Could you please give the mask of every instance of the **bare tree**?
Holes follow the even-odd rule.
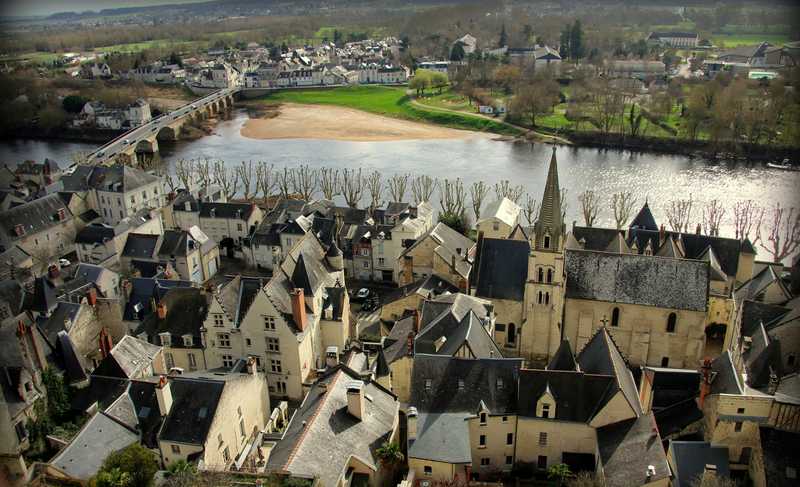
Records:
[[[319,182],[321,190],[325,199],[332,200],[340,191],[340,177],[339,170],[334,168],[321,168],[319,174]]]
[[[292,187],[294,193],[301,195],[302,199],[306,201],[310,201],[316,191],[318,181],[317,170],[311,168],[307,165],[301,165],[293,169],[292,173]]]
[[[562,212],[562,219],[564,219],[567,212],[568,204],[567,198],[568,190],[565,188],[561,188],[560,193],[560,204]]]
[[[293,174],[293,170],[287,167],[283,167],[283,171],[278,171],[276,179],[277,179],[276,183],[281,195],[284,199],[288,199],[288,198],[292,191]]]
[[[213,174],[214,182],[221,187],[226,199],[231,199],[237,193],[239,181],[239,173],[233,168],[227,167],[221,159],[213,162]]]
[[[740,485],[737,481],[728,477],[720,475],[706,475],[700,474],[691,480],[690,487],[739,487]]]
[[[502,199],[504,197],[516,203],[518,203],[524,191],[524,187],[520,185],[516,186],[512,186],[509,180],[502,180],[494,185],[495,194],[498,200]]]
[[[592,472],[581,472],[566,481],[566,487],[605,487],[605,481],[603,477]]]
[[[793,207],[789,208],[783,207],[777,202],[772,210],[768,224],[765,242],[761,242],[761,247],[771,254],[774,262],[779,263],[797,250],[800,245],[800,212],[796,212],[796,208]]]
[[[455,179],[445,179],[441,180],[439,185],[440,195],[440,204],[442,214],[448,217],[452,217],[463,218],[465,211],[465,207],[466,193],[464,189],[463,183],[459,177]]]
[[[525,217],[528,225],[533,225],[535,221],[538,214],[539,206],[537,200],[530,194],[526,192],[526,197],[524,202],[523,211]]]
[[[476,223],[480,218],[480,212],[485,198],[489,191],[489,186],[481,180],[477,182],[473,182],[470,188],[470,192],[472,207]]]
[[[416,203],[422,203],[420,202],[430,201],[436,187],[436,180],[428,175],[418,175],[412,182],[411,189]]]
[[[712,199],[703,209],[703,222],[702,224],[704,233],[710,236],[719,236],[719,231],[721,223],[726,211],[719,199]]]
[[[760,229],[765,213],[765,209],[757,204],[752,200],[738,201],[734,206],[733,210],[735,231],[735,238],[739,240],[750,239],[752,234],[751,244],[755,245],[760,238]]]
[[[351,169],[345,168],[342,173],[340,193],[343,195],[348,206],[352,208],[356,208],[360,201],[364,190],[364,177],[363,179],[361,168],[355,169]]]
[[[388,186],[391,198],[396,202],[403,202],[411,174],[405,173],[403,174],[395,174],[390,177],[388,181]]]
[[[180,188],[180,184],[178,178],[174,175],[167,173],[163,175],[165,181],[170,191],[170,193],[174,193]]]
[[[683,199],[671,200],[665,209],[665,211],[669,224],[673,231],[678,232],[688,232],[691,218],[691,214],[693,202],[691,193],[688,199]]]
[[[249,201],[254,198],[258,190],[257,173],[253,162],[252,160],[248,162],[242,161],[240,165],[236,167],[240,182],[242,186],[243,196],[245,200]]]
[[[366,185],[369,191],[370,197],[370,206],[372,210],[378,208],[382,203],[381,199],[383,192],[383,179],[381,173],[377,171],[372,171],[366,178]]]
[[[632,192],[628,191],[621,191],[612,195],[611,202],[611,207],[613,211],[615,221],[617,230],[621,230],[625,226],[632,215],[635,203],[636,202]]]
[[[599,196],[592,190],[587,190],[582,193],[578,197],[585,223],[587,227],[592,227],[597,217],[599,210]]]
[[[260,161],[256,168],[256,181],[257,187],[256,192],[261,194],[264,202],[266,202],[271,194],[276,184],[276,180],[274,170],[274,166],[263,161]]]
[[[177,178],[186,190],[191,190],[192,187],[195,180],[195,168],[196,164],[194,160],[181,159],[175,162],[175,174]]]

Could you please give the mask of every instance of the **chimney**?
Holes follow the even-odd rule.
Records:
[[[413,257],[410,255],[403,256],[402,271],[401,275],[402,279],[401,285],[409,284],[413,282]]]
[[[100,332],[99,341],[99,345],[102,358],[106,358],[110,353],[113,347],[113,341],[112,337],[108,333],[107,328],[103,327]]]
[[[456,269],[456,255],[451,255],[451,267],[454,272]]]
[[[304,292],[302,288],[296,288],[290,291],[292,307],[292,314],[295,322],[300,331],[304,331],[306,326],[306,309],[304,297]]]
[[[417,419],[418,413],[416,408],[412,406],[408,408],[407,415],[407,440],[415,440],[417,435]]]
[[[89,291],[87,298],[88,298],[88,302],[90,306],[95,307],[97,302],[97,294],[96,289],[92,287]]]
[[[161,375],[158,384],[156,388],[156,392],[159,409],[161,416],[166,416],[169,414],[173,401],[171,390],[170,383],[165,375]]]
[[[359,420],[363,419],[364,409],[364,391],[363,393],[364,382],[360,380],[352,380],[346,385],[347,395],[347,409],[350,414]]]
[[[326,365],[328,368],[332,368],[338,365],[339,361],[338,354],[338,347],[334,346],[331,346],[326,348]]]
[[[157,312],[157,315],[159,320],[163,320],[166,318],[167,314],[167,308],[166,304],[162,303],[159,303],[156,308]]]
[[[411,357],[412,355],[413,357],[414,347],[414,336],[415,336],[414,332],[409,332],[408,336],[407,337],[407,356]]]
[[[717,474],[717,466],[713,464],[705,464],[703,469],[703,473],[702,473],[700,485],[710,485],[712,481],[716,478]]]
[[[701,225],[699,222],[696,227],[696,235],[701,235],[702,229],[701,230]]]
[[[663,245],[665,241],[665,228],[663,224],[661,224],[659,231],[659,247]]]
[[[126,279],[122,281],[122,287],[123,293],[126,299],[129,299],[132,291],[132,285],[131,281]]]
[[[256,375],[257,373],[257,363],[255,357],[250,357],[248,358],[246,366],[247,366],[247,373],[251,375]]]
[[[443,347],[447,340],[448,339],[444,336],[440,336],[434,343],[435,351],[438,352]]]
[[[418,334],[420,330],[421,324],[421,314],[419,310],[420,309],[414,309],[414,321],[413,326],[414,334]]]
[[[705,358],[701,370],[701,380],[700,389],[699,406],[702,411],[704,403],[706,397],[710,391],[711,379],[711,359]]]

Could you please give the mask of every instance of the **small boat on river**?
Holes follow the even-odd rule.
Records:
[[[800,166],[795,166],[790,163],[788,159],[784,159],[782,163],[778,164],[779,163],[767,163],[767,167],[775,169],[787,170],[792,171],[800,171]]]

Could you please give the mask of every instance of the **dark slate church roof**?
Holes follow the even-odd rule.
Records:
[[[520,386],[518,406],[519,414],[525,416],[535,416],[537,402],[544,392],[549,389],[556,401],[555,419],[560,420],[586,423],[590,421],[617,392],[614,382],[614,377],[607,375],[593,375],[572,371],[542,370],[521,370],[520,375]]]
[[[653,415],[650,413],[636,418],[597,428],[597,438],[599,454],[603,465],[603,472],[607,485],[643,485],[647,483],[669,478],[670,471]],[[655,474],[648,479],[648,468],[651,464],[655,469]]]
[[[191,444],[202,445],[205,441],[212,423],[224,389],[225,383],[221,381],[175,377],[170,380],[170,386],[173,399],[173,404],[159,435],[160,440]]]
[[[524,297],[525,284],[527,277],[528,258],[530,249],[528,241],[482,238],[478,245],[476,284],[476,295],[484,298],[522,301]]]
[[[659,229],[654,218],[647,202],[645,202],[644,206],[640,210],[629,226],[629,228],[637,228],[647,230],[658,231]]]
[[[708,263],[698,261],[626,254],[619,254],[574,250],[566,250],[565,267],[567,278],[566,297],[576,299],[583,299],[616,303],[633,304],[696,311],[705,311],[707,306],[708,286]]]

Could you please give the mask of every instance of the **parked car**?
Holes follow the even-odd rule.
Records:
[[[365,300],[371,295],[371,291],[369,289],[365,288],[361,288],[354,294],[353,299],[354,302],[360,302]]]
[[[71,263],[68,259],[62,258],[60,258],[58,262],[61,268],[68,267],[72,264]]]

